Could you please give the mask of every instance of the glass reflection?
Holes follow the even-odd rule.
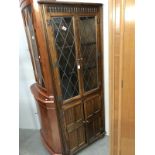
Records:
[[[96,88],[97,88],[97,58],[96,41],[96,30],[95,21],[95,17],[80,17],[80,36],[81,52],[83,60],[83,75],[84,87],[84,91],[88,91],[93,89]]]

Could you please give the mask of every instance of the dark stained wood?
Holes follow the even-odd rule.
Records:
[[[44,144],[47,148],[51,154],[64,155],[72,155],[84,148],[105,134],[104,109],[103,79],[103,75],[102,68],[103,70],[102,57],[103,50],[102,39],[102,23],[100,19],[102,14],[102,4],[70,3],[57,3],[50,1],[38,1],[39,3],[32,1],[25,0],[21,1],[21,6],[23,17],[25,23],[27,19],[24,13],[27,7],[27,3],[32,10],[32,22],[33,26],[38,49],[38,53],[40,58],[41,71],[44,78],[44,86],[38,83],[38,79],[41,75],[35,69],[35,59],[32,59],[32,63],[34,67],[34,71],[36,79],[37,84],[32,85],[31,88],[32,93],[36,101],[39,113],[41,125],[41,134]],[[59,68],[57,64],[58,62],[58,55],[57,50],[55,44],[54,31],[52,25],[49,25],[48,21],[53,17],[57,17],[58,16],[72,16],[73,22],[73,30],[75,42],[75,58],[76,63],[79,63],[80,67],[77,71],[77,74],[79,86],[79,94],[75,96],[65,100],[62,99],[63,93],[61,87],[61,82]],[[98,59],[97,63],[98,69],[97,75],[98,79],[97,78],[98,83],[97,87],[86,92],[84,90],[84,83],[82,69],[84,62],[82,58],[80,43],[80,26],[79,22],[82,15],[84,17],[91,16],[95,17],[95,27],[94,27],[96,34],[96,49],[98,53]],[[75,10],[72,12],[49,12],[48,9],[49,6],[54,6],[69,7],[78,8],[79,12]],[[30,48],[30,53],[33,58],[33,50]],[[30,38],[28,41],[30,47],[31,43]],[[81,7],[86,9],[82,12]],[[26,30],[27,35],[30,33]]]
[[[71,153],[79,148],[85,144],[86,144],[85,131],[84,123],[84,119],[83,104],[79,102],[76,103],[72,105],[69,105],[64,107],[64,116],[67,133],[67,136],[69,144],[70,151]]]
[[[71,5],[77,5],[81,7],[84,6],[102,6],[102,4],[100,3],[92,3],[78,2],[66,2],[64,1],[60,2],[62,1],[50,0],[38,0],[38,3],[47,4],[57,4],[62,5],[66,4]]]
[[[74,16],[74,23],[73,24],[74,28],[75,42],[76,53],[76,57],[79,59],[82,57],[80,51],[80,45],[79,47],[80,43],[80,40],[78,35],[79,33],[79,28],[78,30],[79,24],[78,19],[79,17],[75,15]],[[80,94],[82,94],[83,86],[83,81],[81,72],[78,68],[78,72],[79,86]],[[78,60],[77,65],[80,65],[82,67],[81,61],[79,61]]]
[[[102,133],[104,130],[102,119],[101,116],[102,118],[102,112],[103,112],[101,107],[102,105],[100,97],[100,95],[94,95],[96,96],[87,97],[87,98],[84,102],[85,117],[85,121],[87,128],[87,141],[91,143],[96,137],[97,135]]]

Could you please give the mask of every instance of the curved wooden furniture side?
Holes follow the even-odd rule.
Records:
[[[46,95],[46,91],[43,89],[37,84],[33,84],[31,87],[31,91],[36,101],[39,115],[40,117],[41,128],[40,132],[41,132],[42,141],[45,146],[52,155],[62,155],[62,149],[60,135],[58,124],[56,107],[55,105],[54,96],[48,96]]]

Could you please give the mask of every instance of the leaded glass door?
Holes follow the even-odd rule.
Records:
[[[85,93],[92,90],[97,88],[98,86],[98,55],[97,51],[96,30],[96,21],[95,16],[81,16],[83,17],[79,17],[79,32],[80,44],[80,48],[82,64],[82,70],[83,88],[83,93]]]
[[[50,48],[50,57],[51,65],[54,77],[54,81],[56,85],[57,100],[60,104],[64,104],[72,101],[75,99],[80,99],[82,95],[80,83],[80,70],[79,65],[80,65],[78,60],[79,58],[77,47],[76,24],[75,17],[73,14],[72,16],[68,14],[66,15],[62,15],[58,14],[54,15],[48,12],[45,16],[46,19],[47,29],[48,40]]]
[[[54,74],[54,79],[57,92],[58,93],[57,98],[57,103],[62,107],[63,111],[64,117],[63,116],[64,122],[66,139],[68,147],[71,153],[75,151],[86,144],[85,126],[84,121],[84,115],[82,99],[80,68],[79,54],[77,42],[77,29],[76,25],[77,21],[77,17],[73,16],[56,16],[52,17],[48,18],[49,25],[47,29],[48,30],[48,34],[49,42],[52,47],[51,60],[52,58],[52,67]]]
[[[78,77],[77,58],[76,46],[74,33],[73,24],[74,17],[68,17],[70,16],[66,17],[55,17],[51,18],[51,22],[54,38],[55,47],[57,56],[57,62],[59,73],[60,83],[61,87],[62,99],[64,101],[70,99],[79,95],[79,81]]]
[[[99,88],[99,84],[100,82],[98,76],[99,72],[98,71],[98,64],[99,66],[98,58],[99,52],[98,54],[97,32],[96,34],[97,28],[97,23],[96,16],[80,16],[82,17],[74,16],[56,16],[54,17],[50,17],[48,23],[50,26],[49,28],[51,32],[51,37],[53,45],[53,51],[51,56],[52,58],[52,68],[57,70],[56,75],[56,79],[59,84],[60,89],[59,94],[61,94],[60,99],[65,103],[71,99],[81,97],[90,92]]]

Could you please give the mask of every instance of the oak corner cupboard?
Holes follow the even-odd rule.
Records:
[[[101,137],[105,135],[104,97],[103,88],[103,64],[102,59],[103,55],[102,34],[102,4],[84,3],[74,3],[54,2],[51,0],[20,0],[20,5],[27,37],[36,83],[31,86],[32,93],[36,101],[40,118],[41,128],[40,133],[44,144],[51,154],[60,155],[72,155],[84,148]]]

